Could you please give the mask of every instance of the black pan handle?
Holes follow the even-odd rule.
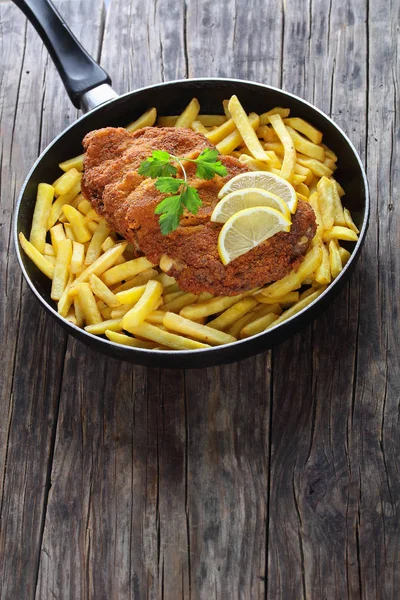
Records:
[[[75,107],[80,108],[84,101],[84,96],[88,91],[105,84],[111,85],[111,80],[108,74],[93,59],[80,44],[66,24],[50,0],[14,0],[15,4],[20,8],[37,31],[45,45],[59,73],[68,94]],[[110,87],[110,97],[117,97]]]

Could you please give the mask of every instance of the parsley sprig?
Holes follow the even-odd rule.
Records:
[[[206,148],[195,160],[184,157],[178,157],[161,150],[154,150],[151,156],[141,163],[138,174],[155,179],[155,186],[162,194],[171,194],[162,200],[155,209],[155,214],[160,215],[159,221],[162,234],[167,235],[176,229],[185,208],[192,214],[197,214],[199,208],[202,204],[197,189],[188,185],[187,174],[183,162],[192,162],[196,164],[196,177],[210,181],[215,175],[225,176],[228,172],[224,165],[218,159],[218,151],[214,148]],[[176,178],[178,168],[174,165],[177,163],[181,169],[184,178]]]

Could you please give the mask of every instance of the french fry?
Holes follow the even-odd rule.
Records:
[[[296,302],[299,300],[299,292],[295,291],[288,292],[288,293],[282,296],[272,298],[264,295],[262,291],[255,295],[255,299],[259,302],[265,304],[288,304]]]
[[[109,319],[99,323],[87,325],[84,329],[89,333],[97,335],[105,334],[106,331],[113,331],[117,332],[122,331],[122,319]]]
[[[305,167],[309,168],[314,175],[319,178],[324,176],[329,177],[332,175],[333,171],[330,169],[320,161],[314,158],[311,158],[303,154],[297,153],[297,163]]]
[[[92,221],[86,221],[84,218],[84,223],[86,223],[86,226],[87,228],[93,235],[97,228],[97,226],[98,224],[96,222]]]
[[[292,183],[296,162],[296,153],[294,143],[290,134],[284,124],[280,115],[274,114],[269,117],[270,122],[281,142],[284,148],[284,158],[280,174],[283,178]]]
[[[295,117],[293,118],[288,118],[284,119],[284,124],[301,133],[310,139],[314,144],[319,145],[321,144],[323,135],[321,132],[306,121],[300,118]],[[324,152],[325,155],[325,149]]]
[[[79,193],[80,191],[80,182],[77,182],[69,192],[65,194],[58,197],[53,203],[51,209],[50,214],[47,225],[48,230],[55,225],[57,221],[62,215],[62,209],[64,205],[70,204]]]
[[[289,318],[293,316],[305,308],[315,300],[326,288],[326,286],[323,286],[311,294],[307,297],[295,304],[285,311],[274,321],[265,329],[269,329],[283,322]]]
[[[128,346],[147,349],[152,349],[156,347],[156,343],[137,339],[133,337],[110,330],[106,330],[105,333],[106,337],[112,342]]]
[[[55,268],[48,259],[43,256],[26,238],[21,231],[19,234],[19,241],[23,249],[27,255],[34,263],[49,279],[53,278]]]
[[[324,225],[319,203],[319,196],[317,192],[314,193],[309,196],[309,203],[313,209],[316,217],[317,229],[315,236],[318,240],[322,240],[324,229]]]
[[[323,241],[328,242],[334,239],[338,240],[351,241],[356,242],[358,239],[358,235],[351,229],[347,227],[343,227],[334,225],[330,230],[326,230],[323,235]]]
[[[351,254],[348,250],[340,246],[339,246],[338,250],[341,258],[343,268],[345,266],[350,258]]]
[[[262,139],[266,142],[279,142],[279,139],[276,133],[273,128],[267,125],[260,125],[256,132],[258,137]],[[261,121],[261,115],[260,117],[260,123]]]
[[[146,318],[146,322],[148,322],[152,324],[162,325],[165,314],[165,312],[160,310],[155,310],[149,314]]]
[[[113,267],[104,273],[102,277],[103,282],[110,287],[111,286],[134,277],[136,275],[145,270],[153,267],[154,265],[148,261],[145,257],[139,257],[141,258],[134,259]]]
[[[90,286],[89,283],[79,283],[77,286],[77,293],[84,317],[84,321],[85,321],[87,325],[92,325],[98,323],[102,323],[103,320],[100,313]]]
[[[127,246],[127,242],[122,242],[117,244],[111,248],[103,254],[83,271],[79,275],[73,283],[72,282],[71,289],[80,283],[88,281],[90,275],[94,273],[95,275],[99,276],[115,264],[115,262],[123,252]]]
[[[92,209],[91,210],[91,205],[89,201],[87,199],[83,198],[78,204],[76,208],[84,215],[86,216]]]
[[[54,249],[52,245],[46,242],[45,244],[44,251],[44,255],[48,257],[49,256],[55,256],[56,254]]]
[[[162,284],[157,281],[151,280],[146,284],[144,292],[136,304],[123,318],[122,324],[124,329],[132,333],[133,333],[132,328],[133,329],[142,323],[150,313],[157,309],[162,295],[163,289]]]
[[[73,298],[73,303],[75,311],[75,316],[78,328],[79,327],[83,327],[85,321],[85,317],[81,302],[78,296],[77,296]]]
[[[230,99],[228,105],[228,109],[237,128],[241,135],[241,136],[247,147],[255,158],[262,161],[269,162],[269,157],[265,152],[255,132],[253,127],[250,123],[248,117],[236,95],[233,95]]]
[[[345,192],[343,188],[342,187],[339,182],[333,179],[333,182],[334,180],[340,197],[342,198],[345,194]]]
[[[250,297],[241,300],[223,312],[217,317],[208,323],[207,326],[222,331],[228,328],[231,324],[248,312],[258,304],[257,299]]]
[[[59,243],[51,289],[51,298],[56,301],[60,300],[67,284],[69,276],[69,267],[72,255],[72,242],[68,239],[64,239]]]
[[[51,185],[44,183],[40,183],[38,186],[36,201],[33,215],[29,241],[39,252],[43,253],[45,248],[45,244],[47,227],[47,223],[50,215],[51,207],[54,196],[54,189]]]
[[[181,290],[169,292],[170,293],[165,293],[166,290],[164,289],[163,299],[164,303],[167,303],[185,294],[185,292]],[[172,286],[170,287],[174,287],[176,286]]]
[[[201,133],[206,136],[209,132],[207,128],[198,120],[194,120],[191,125],[191,129],[196,132]]]
[[[82,176],[80,172],[75,168],[70,168],[58,179],[56,184],[54,188],[54,192],[56,196],[60,196],[68,194],[76,185],[80,183]]]
[[[229,308],[241,300],[244,296],[243,294],[231,297],[224,297],[226,296],[212,298],[201,303],[194,304],[185,306],[180,312],[180,315],[186,318],[194,320],[212,315],[223,311]],[[164,310],[166,307],[164,304]]]
[[[301,287],[303,281],[312,273],[317,269],[321,262],[322,258],[322,250],[320,246],[313,246],[306,254],[297,271],[293,271],[282,279],[262,289],[261,293],[270,298],[278,298],[283,296],[288,293]]]
[[[147,283],[139,286],[133,287],[127,290],[118,292],[115,295],[119,303],[122,304],[132,306],[138,302],[142,296],[145,291]]]
[[[331,229],[333,227],[335,220],[335,214],[334,209],[335,209],[332,186],[332,182],[326,177],[322,177],[318,182],[317,186],[319,207],[323,223],[324,229],[327,230]]]
[[[73,302],[73,298],[69,294],[69,290],[71,286],[73,279],[73,275],[70,273],[68,282],[59,301],[57,305],[57,312],[65,318],[67,315]],[[75,310],[74,311],[75,319],[75,323],[78,327],[78,322],[76,316]]]
[[[71,225],[68,223],[64,223],[64,229],[66,237],[66,238],[71,240],[72,241],[76,241],[75,238]]]
[[[186,335],[204,342],[210,345],[219,345],[229,343],[236,341],[236,338],[217,329],[212,328],[208,326],[197,323],[171,312],[166,312],[163,321],[164,326],[168,329]]]
[[[73,168],[80,172],[83,171],[83,162],[84,154],[82,154],[77,156],[60,163],[59,162],[59,167],[65,172]]]
[[[278,314],[270,313],[266,315],[258,318],[244,326],[240,333],[240,336],[242,339],[262,332],[278,318]]]
[[[73,241],[72,244],[72,256],[70,265],[70,269],[71,273],[75,275],[81,272],[83,268],[84,262],[85,250],[85,246],[79,242]]]
[[[243,143],[243,139],[239,131],[237,129],[234,131],[217,144],[216,143],[216,147],[219,153],[224,155],[229,154],[242,143]],[[257,129],[259,123],[259,119],[258,115],[254,113],[250,113],[248,117],[249,122],[252,128]]]
[[[153,279],[157,279],[157,275],[158,273],[156,269],[152,268],[143,271],[134,277],[128,280],[124,283],[116,287],[114,287],[112,291],[115,293],[122,291],[128,290],[134,287],[145,285],[149,280]]]
[[[66,237],[63,224],[59,223],[51,228],[50,231],[51,242],[55,253],[55,255],[57,255],[60,242],[66,239]]]
[[[329,255],[330,267],[332,276],[332,280],[336,278],[342,270],[343,266],[342,267],[342,262],[339,250],[339,246],[336,240],[332,239],[329,243]]]
[[[67,204],[62,207],[63,213],[71,225],[76,241],[84,243],[90,240],[92,236],[86,224],[82,215],[78,210]]]
[[[128,305],[123,305],[117,308],[111,308],[110,306],[110,318],[113,319],[122,319],[127,312],[134,306],[126,304]]]
[[[111,307],[115,307],[120,306],[120,301],[112,291],[94,274],[92,274],[89,279],[89,282],[92,290],[96,297],[102,300],[106,304]]]
[[[180,289],[180,288],[177,283],[172,284],[167,286],[163,286],[164,288],[163,297],[164,295],[164,301],[166,301],[165,298],[168,294],[179,292],[185,293]],[[157,280],[159,280],[158,277]]]
[[[86,265],[92,264],[101,254],[101,249],[102,245],[108,237],[110,230],[106,221],[103,218],[99,223],[96,229],[90,242],[86,253],[85,262]]]
[[[163,330],[156,326],[149,323],[144,322],[135,327],[133,333],[138,336],[158,343],[176,350],[195,349],[200,349],[209,347],[209,345],[180,336]]]
[[[359,230],[353,221],[350,212],[347,208],[344,208],[343,211],[344,213],[345,225],[350,229],[357,234],[359,233]]]
[[[261,161],[249,156],[246,154],[241,154],[240,159],[239,157],[239,162],[247,166],[250,170],[257,171],[271,171],[271,163],[267,164],[266,162]]]
[[[202,123],[205,127],[219,126],[227,120],[226,116],[222,115],[217,115],[199,114],[196,119]],[[179,116],[175,115],[176,116],[162,116],[158,118],[157,125],[163,127],[171,127],[175,126]]]
[[[183,112],[178,118],[174,126],[181,128],[190,128],[193,121],[197,119],[198,114],[200,110],[200,105],[197,99],[193,98],[187,106]]]
[[[102,251],[105,252],[109,249],[115,245],[115,242],[111,236],[108,236],[104,242],[102,243],[101,248]]]
[[[167,303],[163,304],[162,310],[172,312],[179,312],[187,306],[195,303],[198,298],[198,296],[194,294],[190,293],[185,293]]]
[[[155,122],[157,117],[157,113],[156,108],[153,107],[144,113],[137,119],[129,124],[126,128],[127,131],[132,132],[136,131],[144,127],[153,126]]]
[[[170,276],[165,273],[161,273],[157,275],[156,279],[161,282],[164,288],[166,288],[171,285],[176,284],[176,282],[175,278]]]
[[[330,261],[329,252],[325,244],[321,244],[322,252],[322,259],[321,264],[317,268],[315,272],[315,281],[322,285],[330,284],[331,280],[331,276]]]
[[[234,120],[231,118],[214,130],[206,133],[206,136],[212,144],[216,145],[229,135],[236,129],[236,125]]]
[[[308,140],[290,126],[286,126],[286,129],[290,135],[293,141],[296,151],[302,153],[302,154],[318,160],[322,162],[325,160],[325,152],[322,146],[314,144],[314,143]]]
[[[281,107],[274,107],[274,108],[260,115],[260,125],[266,125],[270,123],[270,116],[277,115],[278,115],[283,119],[288,117],[290,113],[290,109]]]
[[[304,198],[308,199],[310,195],[310,191],[308,187],[305,183],[300,183],[297,187],[297,193],[303,196],[303,198]]]

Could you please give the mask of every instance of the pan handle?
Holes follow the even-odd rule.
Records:
[[[59,73],[68,94],[75,107],[80,108],[85,112],[106,101],[118,96],[111,87],[111,80],[106,71],[101,68],[80,44],[66,24],[50,0],[14,0],[15,4],[20,8],[37,31],[45,45]]]

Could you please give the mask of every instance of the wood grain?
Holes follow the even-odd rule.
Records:
[[[1,53],[0,122],[2,136],[0,216],[0,275],[5,301],[0,302],[2,328],[0,394],[0,599],[48,599],[235,598],[257,599],[397,598],[399,594],[399,445],[398,424],[400,384],[398,320],[400,223],[397,202],[400,184],[396,159],[400,150],[398,111],[399,70],[398,47],[400,0],[369,2],[361,0],[322,0],[226,2],[157,0],[153,3],[112,0],[106,10],[100,0],[56,0],[56,5],[83,43],[112,75],[114,88],[121,93],[145,85],[183,77],[230,76],[269,83],[305,97],[330,115],[349,135],[368,167],[373,215],[366,242],[351,283],[319,321],[273,351],[233,365],[202,370],[170,371],[137,367],[96,354],[65,334],[45,315],[21,279],[11,240],[12,203],[35,156],[77,116],[36,33],[13,4],[0,2],[0,49]]]

